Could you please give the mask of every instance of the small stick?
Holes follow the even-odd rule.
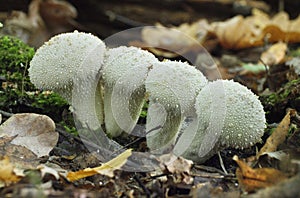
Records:
[[[119,149],[113,152],[112,154],[114,154],[122,150],[135,143],[139,141],[143,138],[145,137],[140,137],[135,140],[123,146]],[[148,134],[153,131],[158,129],[162,128],[160,125],[158,126],[153,128],[147,132],[145,133]]]
[[[135,180],[143,190],[145,193],[147,197],[151,197],[151,193],[150,192],[147,188],[141,181],[137,176],[138,175],[134,175],[133,177]]]
[[[224,165],[220,152],[218,152],[218,155],[221,167],[225,174],[227,175],[228,173]]]
[[[10,117],[14,115],[13,113],[5,112],[7,111],[0,110],[0,114],[1,114],[6,117]]]

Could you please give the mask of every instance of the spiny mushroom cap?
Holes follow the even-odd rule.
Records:
[[[134,68],[139,66],[150,67],[153,63],[158,61],[153,54],[150,53],[146,51],[136,47],[132,47],[120,46],[120,47],[109,49],[106,54],[105,61],[102,71],[102,77],[104,81],[104,84],[110,87],[114,86],[117,80],[118,80],[124,75],[128,72],[134,72]]]
[[[198,130],[194,137],[193,141],[187,150],[184,155],[186,158],[196,160],[194,161],[202,162],[221,149],[225,147],[240,148],[245,148],[253,145],[260,140],[264,132],[266,126],[265,113],[261,104],[257,96],[246,87],[234,81],[222,80],[216,80],[218,81],[211,82],[202,89],[196,99],[195,107],[198,118]]]
[[[146,127],[146,131],[149,131],[155,127],[162,126],[162,129],[155,130],[147,134],[147,144],[151,151],[157,153],[161,153],[169,149],[169,148],[174,142],[178,134],[182,122],[185,116],[190,116],[195,114],[194,104],[197,93],[207,84],[207,80],[203,74],[192,66],[186,63],[173,61],[167,61],[154,64],[148,75],[145,83],[146,87],[146,91],[150,96],[149,101],[150,101],[148,110]]]
[[[53,37],[37,50],[33,58],[30,63],[29,74],[31,81],[37,88],[53,90],[57,92],[67,99],[70,103],[73,83],[73,78],[77,77],[82,78],[91,74],[93,75],[97,74],[103,64],[103,60],[105,49],[105,44],[98,38],[90,34],[75,31],[71,33],[64,33]],[[98,62],[90,65],[82,65],[82,62],[87,58]],[[97,47],[98,53],[91,53]],[[89,55],[92,54],[92,57]]]
[[[153,65],[153,67],[150,71],[146,80],[146,90],[150,97],[150,101],[159,102],[167,107],[180,108],[182,113],[188,113],[193,107],[194,101],[197,94],[208,82],[205,76],[198,70],[194,67],[185,62],[169,61],[159,62]]]

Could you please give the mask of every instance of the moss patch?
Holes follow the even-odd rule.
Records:
[[[34,55],[35,50],[20,40],[16,38],[8,36],[0,36],[0,81],[1,85],[0,90],[0,109],[12,113],[31,112],[43,114],[50,116],[55,121],[61,121],[63,111],[68,108],[67,102],[61,97],[53,92],[37,90],[31,82],[28,73],[29,64]]]
[[[267,117],[268,123],[277,122],[278,122],[284,117],[286,108],[293,108],[297,110],[298,111],[300,111],[300,78],[298,78],[298,79],[290,81],[284,87],[277,91],[277,92],[266,95],[260,96],[260,99],[263,105],[265,110],[267,113]]]

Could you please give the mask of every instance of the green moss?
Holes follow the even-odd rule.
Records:
[[[289,55],[295,57],[299,57],[300,55],[300,48],[296,48],[298,49],[294,49],[290,51]]]
[[[269,94],[260,96],[260,99],[264,107],[265,113],[266,111],[267,118],[270,123],[274,122],[278,122],[284,117],[286,108],[293,108],[297,110],[298,112],[300,109],[300,78],[293,80],[284,85],[281,89],[274,93]]]
[[[28,112],[34,112],[48,115],[56,121],[60,121],[62,119],[62,115],[63,110],[68,108],[67,102],[60,96],[52,92],[44,92],[38,91],[30,81],[28,74],[29,63],[33,57],[35,52],[33,48],[27,45],[20,40],[16,38],[8,36],[0,36],[0,84],[1,82],[0,91],[0,109],[11,113]]]
[[[142,118],[146,118],[147,117],[147,113],[149,105],[149,101],[145,101],[143,105],[142,112],[141,110],[140,117]]]
[[[269,94],[271,95],[263,96],[265,98],[264,102],[269,104],[272,105],[276,105],[277,103],[281,103],[287,100],[291,94],[295,95],[294,94],[298,95],[300,94],[300,90],[299,92],[295,89],[298,89],[300,85],[300,78],[293,80],[289,82],[281,89],[275,93]]]
[[[27,45],[20,40],[16,38],[8,36],[1,36],[0,39],[0,74],[7,82],[14,83],[20,90],[26,88],[33,88],[33,86],[30,82],[29,78],[27,74],[27,68],[30,61],[32,59],[35,52],[33,48]]]
[[[41,92],[43,93],[38,92],[37,93],[33,95],[29,95],[29,98],[32,99],[32,104],[31,102],[32,107],[41,108],[48,108],[52,106],[56,106],[57,108],[61,108],[68,105],[68,104],[65,99],[62,98],[62,97],[55,93],[49,92],[51,93],[47,93]]]
[[[27,45],[20,40],[16,38],[8,36],[3,36],[1,37],[0,38],[0,64],[1,74],[4,74],[8,72],[14,73],[15,72],[24,73],[26,70],[26,66],[32,58],[34,54],[34,48],[31,47]]]

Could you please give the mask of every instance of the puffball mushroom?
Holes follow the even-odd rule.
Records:
[[[85,124],[87,124],[93,129],[99,127],[99,123],[103,123],[102,100],[100,85],[98,85],[99,71],[103,64],[105,50],[105,44],[98,38],[91,34],[75,31],[71,33],[65,33],[52,37],[49,41],[44,43],[36,52],[30,63],[29,74],[31,82],[38,88],[42,89],[53,90],[65,98],[77,111],[80,120]],[[73,101],[72,93],[76,84],[76,101]]]
[[[217,80],[209,83],[201,90],[196,98],[195,106],[198,119],[198,129],[195,136],[191,137],[193,140],[189,146],[181,149],[185,149],[183,156],[196,162],[202,163],[221,149],[229,147],[242,149],[251,146],[260,141],[266,126],[265,113],[261,104],[257,96],[246,87],[236,82],[227,80]]]
[[[194,67],[186,63],[173,61],[166,61],[164,62],[160,62],[153,64],[153,68],[149,72],[145,83],[146,87],[146,91],[149,96],[149,106],[147,115],[146,130],[147,132],[156,127],[161,126],[162,128],[152,131],[146,135],[147,143],[148,146],[153,153],[161,153],[167,150],[174,142],[184,119],[187,116],[193,115],[195,113],[194,106],[195,99],[200,90],[206,85],[208,81],[202,73]]]
[[[102,75],[104,87],[104,105],[105,125],[107,134],[113,137],[120,135],[122,131],[131,132],[139,117],[144,101],[144,96],[145,92],[144,81],[151,66],[158,61],[153,54],[136,47],[129,47],[121,46],[121,47],[109,49],[107,53],[102,71]]]

